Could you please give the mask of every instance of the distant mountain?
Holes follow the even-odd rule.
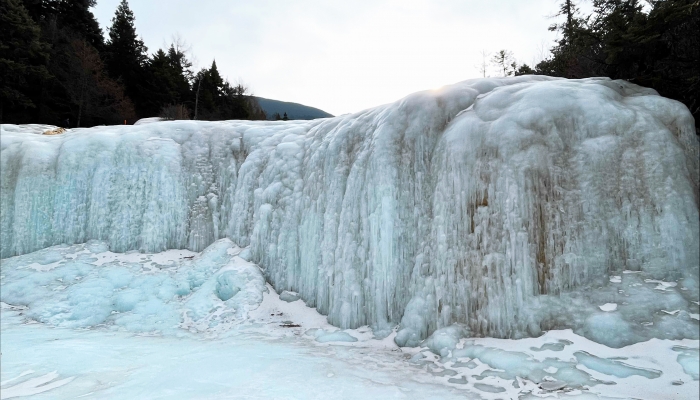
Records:
[[[258,97],[256,97],[260,105],[265,112],[268,120],[274,120],[275,113],[278,113],[282,116],[286,112],[289,119],[306,120],[321,118],[333,117],[333,115],[322,110],[296,103],[290,102],[286,102],[275,100]]]

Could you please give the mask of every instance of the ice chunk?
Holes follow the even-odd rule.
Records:
[[[622,378],[628,377],[632,375],[637,375],[645,377],[649,379],[654,379],[661,376],[662,372],[657,370],[647,369],[631,366],[620,361],[604,359],[604,358],[597,357],[586,352],[580,351],[573,354],[580,363],[588,368],[589,368],[602,373]]]
[[[677,282],[667,282],[659,280],[649,279],[645,279],[645,282],[650,283],[655,283],[658,285],[654,288],[657,290],[665,291],[666,290],[677,286]]]
[[[342,331],[328,332],[322,329],[318,329],[314,334],[316,341],[321,343],[336,342],[357,342],[357,338],[354,337],[347,333]]]
[[[690,348],[682,346],[674,346],[673,350],[680,353],[677,358],[678,363],[681,365],[685,373],[691,376],[695,381],[699,380],[700,376],[700,351],[696,348]]]
[[[548,391],[554,391],[562,389],[567,386],[566,382],[559,381],[555,380],[551,381],[543,381],[540,385],[541,388]]]
[[[443,356],[447,356],[450,351],[455,349],[461,338],[462,338],[468,335],[468,331],[464,327],[457,325],[454,325],[436,330],[431,336],[424,341],[421,345],[427,347],[436,354]]]
[[[279,296],[280,300],[287,302],[292,302],[296,301],[300,299],[300,297],[297,293],[289,291],[283,291]]]
[[[238,277],[236,271],[225,271],[217,277],[216,289],[215,294],[216,292],[217,297],[223,301],[226,301],[230,299],[240,292],[241,289],[238,285]]]
[[[595,314],[586,319],[583,329],[585,336],[597,342],[605,344],[612,347],[620,347],[634,343],[640,339],[632,328],[632,326],[617,313],[606,312]]]
[[[551,351],[560,351],[564,350],[565,346],[573,344],[572,343],[572,342],[568,340],[560,340],[555,343],[546,343],[542,345],[539,347],[530,347],[530,349],[537,352],[550,350]]]
[[[617,303],[606,303],[606,304],[599,306],[600,310],[607,312],[609,312],[617,310]]]
[[[490,393],[501,393],[506,391],[506,389],[502,387],[495,386],[481,383],[474,383],[474,387],[479,390]]]

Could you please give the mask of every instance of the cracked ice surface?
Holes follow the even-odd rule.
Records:
[[[458,323],[468,334],[515,338],[540,334],[542,330],[569,327],[617,347],[660,335],[697,337],[697,320],[688,317],[688,301],[696,301],[699,254],[698,199],[698,146],[692,117],[683,105],[631,84],[603,79],[567,80],[542,77],[473,80],[409,96],[397,102],[350,115],[314,121],[266,122],[235,121],[209,122],[183,121],[78,129],[56,136],[37,135],[37,127],[2,126],[0,222],[2,258],[62,243],[81,243],[93,239],[105,241],[111,251],[183,249],[200,251],[224,236],[251,250],[248,259],[263,266],[265,277],[278,291],[292,291],[342,329],[369,325],[385,335],[399,322],[398,344],[415,346],[434,331]],[[656,293],[684,322],[649,321],[655,304],[625,308],[624,299],[588,300],[599,290],[615,298],[614,285],[638,274],[623,274],[624,270],[640,271],[646,280],[659,282]],[[597,307],[607,302],[621,304],[616,312],[601,312]],[[648,290],[646,283],[633,281],[628,291]]]

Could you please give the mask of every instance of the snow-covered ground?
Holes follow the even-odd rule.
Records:
[[[689,399],[698,394],[698,340],[652,340],[616,349],[590,341],[568,330],[550,331],[540,337],[516,340],[481,338],[461,338],[441,329],[417,348],[399,347],[394,342],[396,332],[377,338],[369,327],[341,330],[328,324],[326,318],[304,304],[294,292],[276,293],[263,279],[259,267],[243,259],[250,253],[224,238],[198,254],[184,249],[154,253],[111,253],[104,242],[56,246],[3,261],[1,279],[2,312],[1,399],[33,395],[37,398],[141,398],[352,399],[386,398],[407,399],[511,399],[523,396],[584,399],[621,398],[652,399]],[[650,282],[667,290],[673,285]]]

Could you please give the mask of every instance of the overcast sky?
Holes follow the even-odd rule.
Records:
[[[232,82],[243,81],[257,96],[309,105],[339,115],[394,101],[416,91],[434,88],[479,76],[480,51],[511,50],[520,64],[540,60],[556,36],[547,30],[557,9],[557,0],[340,0],[296,0],[292,1],[246,0],[129,0],[134,15],[137,32],[143,39],[151,54],[159,48],[167,46],[176,33],[189,44],[198,68],[210,66],[214,57],[222,75]],[[94,12],[105,34],[120,0],[99,0]]]

